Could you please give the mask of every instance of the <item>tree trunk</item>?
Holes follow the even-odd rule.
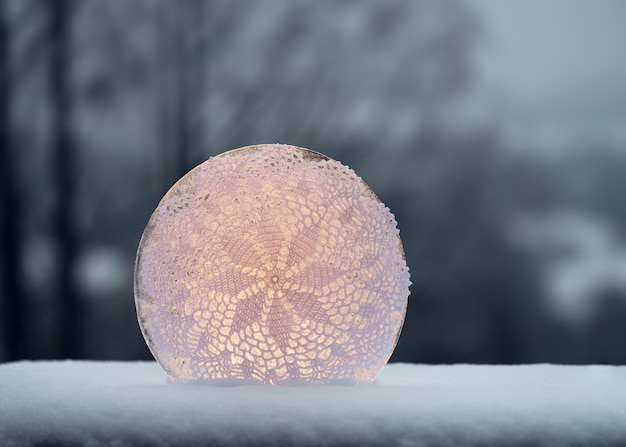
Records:
[[[20,227],[21,211],[17,183],[15,156],[11,143],[10,132],[10,88],[9,37],[4,3],[0,3],[0,201],[3,209],[0,213],[0,239],[3,243],[0,252],[1,297],[4,301],[2,311],[3,318],[4,340],[6,347],[6,360],[17,360],[28,356],[25,323],[25,302],[26,296],[20,274],[21,257],[20,236]]]
[[[179,178],[189,171],[196,164],[203,142],[203,109],[204,93],[203,88],[204,74],[206,31],[204,0],[184,0],[176,4],[176,20],[174,37],[175,41],[176,67],[176,121],[177,165],[177,174]]]
[[[71,0],[54,0],[46,3],[49,15],[50,69],[50,82],[51,104],[54,125],[52,133],[53,167],[53,176],[57,195],[55,223],[55,229],[59,250],[59,283],[58,291],[60,298],[61,309],[60,356],[67,358],[79,358],[81,354],[80,345],[80,305],[74,285],[73,270],[77,247],[74,220],[74,197],[76,176],[75,167],[75,150],[70,128],[71,100],[69,85],[69,19],[71,11]]]

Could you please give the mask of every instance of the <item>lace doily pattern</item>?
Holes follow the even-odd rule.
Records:
[[[269,384],[290,381],[325,383],[336,381],[373,381],[385,365],[395,346],[405,316],[410,280],[394,216],[352,170],[333,160],[307,149],[283,145],[257,145],[234,150],[210,159],[189,172],[166,193],[148,223],[139,246],[135,274],[135,299],[140,326],[151,351],[173,381],[236,379],[257,381]]]

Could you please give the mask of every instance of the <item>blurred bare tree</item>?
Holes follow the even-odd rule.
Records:
[[[66,358],[81,358],[81,337],[80,326],[82,314],[73,276],[78,248],[76,235],[74,206],[76,176],[76,151],[70,123],[72,102],[69,71],[71,65],[70,32],[73,4],[70,0],[59,0],[54,2],[48,2],[50,59],[50,83],[49,87],[53,120],[51,141],[53,156],[53,182],[57,189],[56,193],[55,234],[58,245],[58,291],[61,313],[60,356]]]
[[[23,288],[19,267],[22,258],[21,251],[20,225],[22,217],[18,183],[14,170],[16,153],[10,137],[11,80],[9,42],[9,27],[7,21],[7,12],[4,3],[0,3],[0,202],[2,206],[0,213],[0,270],[1,298],[0,304],[3,317],[2,322],[4,331],[5,353],[0,348],[0,354],[9,359],[19,359],[28,354],[26,343],[25,301],[26,297]]]

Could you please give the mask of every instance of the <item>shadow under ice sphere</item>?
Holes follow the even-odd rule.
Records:
[[[396,344],[404,320],[410,283],[408,270],[394,217],[356,173],[338,162],[310,150],[286,145],[256,145],[233,150],[211,158],[190,171],[167,192],[151,217],[139,245],[135,270],[135,299],[139,322],[147,344],[172,381],[205,380],[248,380],[272,384],[290,381],[325,383],[337,381],[365,382],[374,380],[386,364]]]

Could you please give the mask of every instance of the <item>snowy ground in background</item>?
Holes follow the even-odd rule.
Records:
[[[228,387],[166,384],[164,373],[156,363],[150,362],[23,362],[0,365],[0,446],[73,444],[88,445],[161,445],[168,444],[241,445],[626,445],[626,367],[530,365],[526,366],[477,366],[473,365],[433,366],[394,364],[387,366],[375,384],[365,386],[268,387],[253,385]]]

